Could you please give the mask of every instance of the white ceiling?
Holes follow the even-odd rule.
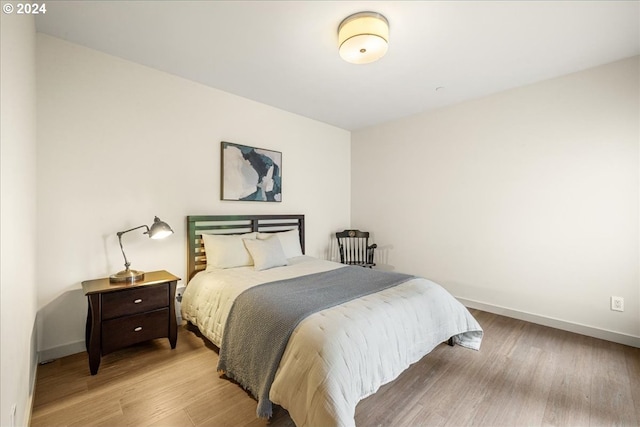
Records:
[[[494,1],[446,2],[424,1],[48,1],[46,14],[35,17],[38,31],[186,78],[219,89],[349,130],[355,130],[394,119],[618,60],[640,54],[640,1]],[[337,28],[342,19],[360,10],[382,13],[390,22],[390,42],[388,54],[377,62],[365,65],[348,64],[340,59],[337,48]]]

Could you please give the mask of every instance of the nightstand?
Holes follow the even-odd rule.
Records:
[[[88,300],[88,310],[86,328],[86,346],[89,357],[90,372],[93,376],[97,373],[100,364],[101,356],[134,344],[156,338],[168,337],[172,350],[177,344],[177,324],[175,312],[175,299],[176,285],[179,278],[166,271],[156,271],[146,272],[144,280],[132,284],[110,283],[109,278],[96,279],[82,282],[83,291]]]

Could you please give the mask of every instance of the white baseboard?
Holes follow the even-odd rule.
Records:
[[[620,333],[596,328],[549,317],[529,313],[468,299],[456,297],[461,303],[467,307],[526,321],[537,324],[597,338],[630,346],[640,348],[640,337]],[[45,350],[39,352],[39,363],[86,351],[84,340]],[[181,324],[182,319],[178,316],[178,325]]]
[[[78,353],[84,352],[86,351],[85,340],[76,342],[40,351],[38,359],[40,363],[56,359]]]
[[[35,373],[31,379],[30,389],[31,391],[29,394],[25,408],[25,412],[23,420],[25,420],[27,426],[31,426],[31,418],[33,411],[34,400],[35,394],[35,388],[37,380],[37,364],[34,368]]]
[[[545,326],[609,341],[629,346],[640,348],[640,337],[602,329],[576,323],[569,322],[559,319],[516,310],[468,299],[456,297],[461,303],[467,307],[505,316]]]
[[[30,426],[31,424],[31,418],[33,411],[35,392],[35,388],[37,381],[37,370],[39,358],[39,354],[37,350],[37,327],[38,323],[37,316],[34,320],[34,324],[31,336],[30,361],[29,386],[29,391],[27,401],[24,410],[25,412],[22,419],[25,420],[25,425]]]
[[[83,340],[52,348],[44,350],[38,351],[38,363],[44,362],[57,359],[74,354],[85,352],[86,348],[85,341]],[[177,325],[181,325],[182,319],[178,310],[177,319]]]

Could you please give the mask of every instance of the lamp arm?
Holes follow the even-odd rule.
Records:
[[[146,230],[145,234],[149,233],[149,227],[146,225],[140,225],[142,226],[135,227],[125,231],[117,232],[118,240],[119,238],[119,243],[123,256],[125,263],[125,270],[129,270],[130,263],[127,259],[126,255],[123,248],[122,241],[122,235],[131,231],[133,231],[144,227],[147,231]]]
[[[140,228],[146,228],[147,230],[145,234],[149,232],[149,227],[146,225],[143,225],[136,227],[123,231],[118,232],[117,234],[120,238],[120,236],[131,231],[133,231]]]

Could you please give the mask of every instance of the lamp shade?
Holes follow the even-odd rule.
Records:
[[[356,64],[365,64],[378,60],[386,54],[388,48],[389,34],[389,27],[387,19],[382,15],[375,12],[359,12],[344,19],[339,26],[338,31],[339,51],[340,55],[345,61]]]
[[[153,223],[149,229],[148,234],[150,238],[155,239],[162,239],[174,233],[170,226],[166,222],[162,221],[156,216]]]

